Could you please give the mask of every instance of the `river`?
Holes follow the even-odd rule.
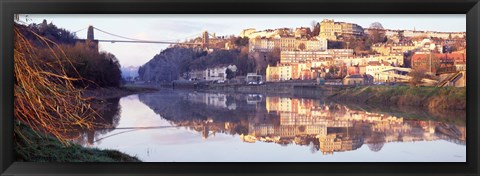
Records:
[[[352,104],[346,105],[319,99],[271,96],[263,94],[235,94],[203,93],[184,90],[163,90],[158,92],[138,94],[109,100],[108,112],[103,114],[105,121],[113,128],[99,128],[79,134],[73,141],[84,146],[105,149],[115,149],[148,162],[313,162],[466,162],[466,142],[465,111],[436,113],[426,112],[420,109],[389,107],[378,108]]]

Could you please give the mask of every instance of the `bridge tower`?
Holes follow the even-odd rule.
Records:
[[[93,26],[90,25],[88,28],[87,35],[87,40],[94,40],[94,30]]]
[[[204,48],[208,48],[209,42],[209,38],[208,31],[204,31],[202,35],[202,40],[203,38],[202,43],[202,47]]]
[[[87,33],[87,40],[85,41],[86,45],[92,49],[96,50],[98,53],[98,40],[95,40],[94,35],[94,27],[90,25],[88,28]]]

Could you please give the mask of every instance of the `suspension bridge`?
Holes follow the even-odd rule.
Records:
[[[78,41],[84,43],[88,43],[92,48],[96,48],[98,50],[98,42],[119,43],[140,43],[161,44],[172,44],[179,45],[196,46],[204,48],[208,48],[210,43],[209,37],[215,38],[217,36],[211,34],[206,31],[186,37],[178,39],[168,40],[145,40],[137,39],[116,34],[97,28],[93,26],[88,26],[87,28],[81,29],[72,33],[77,33],[86,29],[87,29],[87,39],[78,39]],[[100,32],[114,37],[121,38],[121,40],[105,39],[95,39],[94,31]],[[177,42],[181,40],[188,41],[194,41],[192,42]],[[201,41],[194,40],[201,37]],[[187,40],[189,39],[195,39],[193,40]]]

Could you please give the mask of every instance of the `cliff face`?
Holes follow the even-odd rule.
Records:
[[[183,70],[182,66],[186,63],[191,62],[195,57],[195,53],[194,49],[188,48],[175,47],[173,48],[168,48],[163,51],[155,56],[148,62],[139,68],[139,76],[141,80],[146,81],[158,83],[167,83],[177,79],[182,71]]]

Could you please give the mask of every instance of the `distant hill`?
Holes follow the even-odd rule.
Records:
[[[129,66],[127,67],[121,67],[122,77],[123,78],[125,79],[129,77],[134,78],[138,76],[138,71],[139,67],[137,66]]]

